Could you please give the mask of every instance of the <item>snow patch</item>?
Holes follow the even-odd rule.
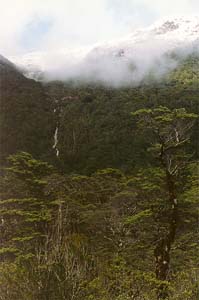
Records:
[[[158,79],[166,73],[176,67],[177,61],[170,54],[176,52],[183,57],[194,51],[199,51],[199,16],[185,17],[179,17],[173,17],[165,18],[146,28],[137,30],[128,36],[121,39],[100,45],[78,49],[62,49],[55,52],[36,52],[25,55],[21,57],[12,57],[11,59],[17,64],[24,67],[26,76],[33,78],[48,80],[82,80],[88,82],[99,81],[104,84],[116,86],[134,84],[138,84],[143,80],[146,75],[152,74]]]

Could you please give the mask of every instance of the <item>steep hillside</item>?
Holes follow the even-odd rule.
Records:
[[[1,161],[10,154],[15,153],[20,150],[31,152],[37,157],[46,157],[51,150],[53,141],[53,133],[55,125],[53,123],[53,119],[52,106],[51,102],[45,93],[41,85],[33,80],[25,78],[15,66],[1,55],[0,60],[0,126],[1,136],[0,140],[1,156]]]
[[[0,299],[5,300],[179,300],[198,300],[198,268],[199,264],[198,225],[198,142],[199,58],[196,53],[184,58],[180,57],[179,65],[159,80],[154,80],[154,72],[150,72],[139,85],[117,88],[96,84],[87,84],[75,81],[39,83],[24,77],[13,64],[2,57],[0,66],[1,92],[1,149],[3,163],[7,154],[15,153],[8,158],[7,168],[0,172],[0,228],[1,232],[0,247]]]
[[[97,85],[78,85],[69,83],[57,82],[48,83],[45,88],[50,97],[54,100],[56,110],[54,115],[57,119],[57,139],[56,148],[59,150],[57,160],[58,165],[62,167],[66,172],[76,171],[85,173],[94,171],[99,168],[110,167],[122,168],[125,172],[140,165],[144,165],[148,160],[147,143],[148,137],[138,136],[135,131],[135,125],[133,120],[131,114],[135,110],[148,107],[149,108],[161,105],[167,106],[171,108],[185,107],[188,111],[198,112],[198,105],[199,91],[198,87],[199,77],[198,56],[193,55],[181,61],[181,64],[158,83],[154,81],[152,76],[137,87],[130,87],[117,89],[104,87]],[[197,148],[197,140],[193,136],[192,147]],[[197,130],[195,126],[195,135]]]
[[[114,88],[91,84],[80,84],[69,82],[51,82],[43,85],[33,80],[25,78],[12,63],[2,57],[0,67],[1,89],[1,154],[2,158],[21,150],[29,152],[38,157],[53,160],[56,165],[67,172],[74,172],[89,173],[104,167],[116,167],[128,171],[145,163],[148,159],[147,146],[147,137],[140,137],[136,135],[134,123],[131,116],[131,112],[144,107],[153,107],[157,105],[165,105],[171,108],[184,107],[191,111],[197,112],[199,91],[198,86],[199,76],[198,55],[191,55],[182,61],[175,69],[158,82],[154,79],[152,74],[147,77],[136,87]],[[197,148],[196,139],[193,137],[193,147]]]

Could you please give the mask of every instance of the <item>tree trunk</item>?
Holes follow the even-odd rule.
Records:
[[[170,263],[170,255],[171,247],[175,239],[176,232],[178,219],[178,205],[175,193],[175,187],[173,175],[171,175],[167,170],[166,175],[167,184],[169,195],[169,200],[171,207],[171,212],[168,229],[168,233],[158,241],[154,252],[156,265],[155,269],[156,273],[156,279],[161,280],[159,281],[164,281],[168,280],[168,276]],[[166,286],[164,283],[159,286],[157,296],[158,299],[168,299],[168,291]]]

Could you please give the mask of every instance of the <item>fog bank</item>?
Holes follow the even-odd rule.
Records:
[[[57,51],[51,51],[40,53],[35,53],[29,54],[14,61],[19,65],[26,67],[26,75],[34,78],[38,78],[38,74],[44,81],[58,80],[65,81],[80,81],[88,83],[97,82],[106,85],[110,85],[116,87],[132,85],[137,85],[144,80],[152,79],[155,80],[160,80],[163,76],[176,67],[180,60],[185,58],[193,52],[199,53],[199,17],[193,18],[177,18],[165,20],[157,23],[146,29],[136,31],[125,38],[108,43],[87,48],[75,49],[64,49]]]

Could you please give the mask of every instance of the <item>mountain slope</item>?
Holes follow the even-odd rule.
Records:
[[[198,86],[199,78],[198,65],[199,57],[192,55],[182,61],[180,65],[177,67],[165,77],[163,82],[154,82],[153,78],[149,77],[147,81],[143,81],[139,86],[133,87],[125,87],[118,89],[91,84],[86,85],[73,85],[69,83],[59,82],[49,82],[45,87],[46,91],[51,95],[52,99],[56,99],[56,113],[58,129],[56,146],[59,151],[59,155],[57,161],[64,170],[68,172],[74,172],[90,173],[98,169],[107,167],[120,168],[126,171],[147,163],[149,154],[147,150],[148,146],[148,136],[141,137],[136,135],[136,128],[131,113],[138,109],[155,107],[161,105],[171,108],[176,108],[185,107],[188,111],[198,112],[198,103],[199,91]],[[193,137],[197,135],[197,125],[195,126],[191,147],[198,150],[196,139]]]
[[[16,66],[2,56],[0,58],[0,125],[1,137],[0,141],[1,157],[1,161],[11,153],[15,153],[20,150],[27,151],[33,153],[38,157],[42,157],[44,155],[43,151],[47,154],[50,150],[52,141],[54,126],[51,106],[51,102],[45,94],[41,85],[33,80],[28,79],[23,76],[16,67]]]

